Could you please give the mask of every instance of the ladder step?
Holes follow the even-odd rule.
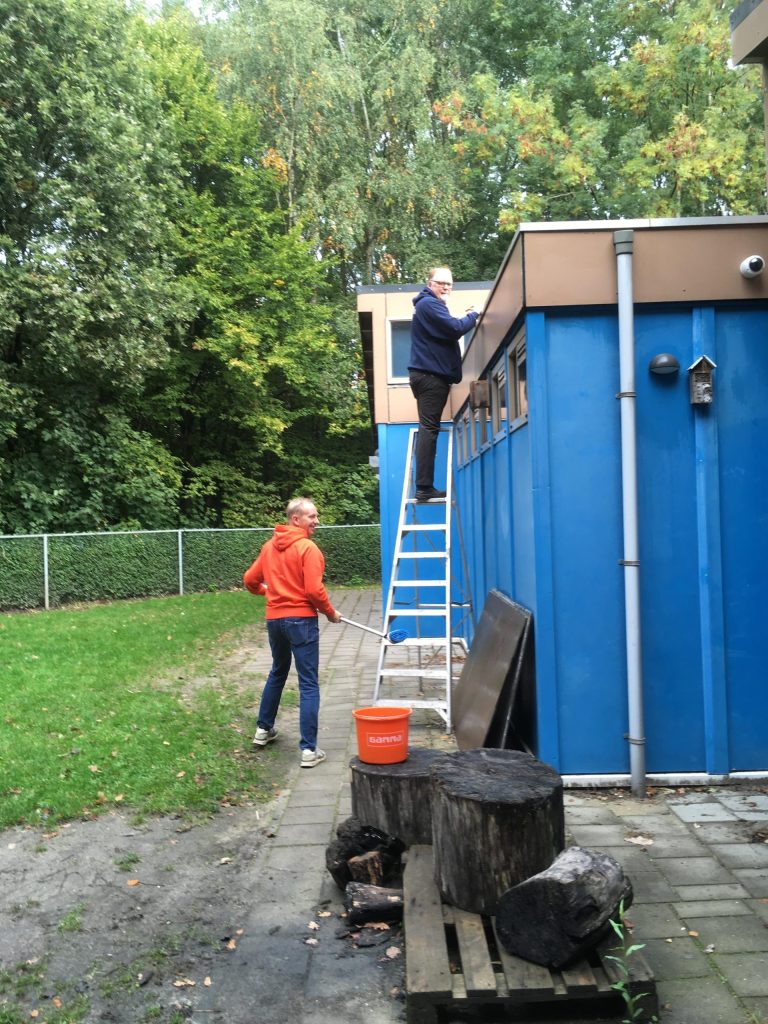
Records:
[[[449,642],[443,637],[428,638],[422,637],[415,637],[413,638],[408,638],[398,644],[393,644],[389,641],[385,641],[385,646],[396,646],[404,648],[411,647],[439,647],[444,649],[448,646]],[[458,643],[458,640],[452,639],[450,643]]]
[[[394,587],[400,586],[415,587],[425,586],[423,587],[443,587],[449,584],[449,579],[425,579],[399,579],[391,581],[391,585]],[[464,607],[464,605],[452,605],[455,607]]]
[[[403,524],[402,533],[415,532],[423,532],[446,531],[448,526],[444,523],[437,523],[433,524]]]
[[[447,679],[447,670],[402,668],[403,669],[382,669],[380,673],[381,677],[398,677],[419,678],[442,679]]]
[[[441,605],[427,606],[421,606],[417,608],[409,607],[391,607],[389,613],[389,619],[398,618],[403,618],[436,617],[447,618],[445,606]]]
[[[433,551],[427,552],[412,552],[402,551],[395,554],[395,561],[402,558],[417,559],[437,559],[437,558],[445,560],[447,557],[447,552],[444,551],[440,552]]]
[[[432,499],[428,502],[424,502],[418,501],[414,498],[409,497],[405,499],[407,505],[427,505],[438,506],[447,504],[447,498]]]

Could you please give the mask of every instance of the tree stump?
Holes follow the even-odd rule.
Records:
[[[432,843],[431,804],[431,782],[430,769],[444,754],[434,749],[411,747],[406,761],[393,764],[371,764],[363,762],[356,756],[350,760],[352,813],[360,821],[398,837],[406,846]]]
[[[469,912],[495,915],[500,897],[510,888],[548,867],[564,847],[564,820],[562,780],[553,768],[522,752],[491,749],[474,749],[445,755],[432,766],[432,840],[435,868],[435,880],[446,902]]]
[[[560,855],[549,868],[512,888],[502,895],[496,915],[497,934],[503,946],[509,953],[548,967],[558,968],[584,953],[599,942],[605,933],[611,918],[617,919],[620,903],[626,908],[631,904],[633,896],[632,887],[618,862],[608,855],[572,846]]]

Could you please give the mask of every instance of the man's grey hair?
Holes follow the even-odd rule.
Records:
[[[314,504],[311,499],[304,497],[297,497],[288,502],[285,513],[287,522],[290,523],[294,515],[301,515],[303,512],[306,506]]]

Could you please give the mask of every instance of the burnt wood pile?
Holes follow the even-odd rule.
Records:
[[[407,761],[383,765],[366,764],[356,757],[350,761],[353,817],[342,823],[326,853],[327,868],[344,894],[350,923],[398,920],[403,913],[402,852],[408,847],[430,847],[434,881],[440,900],[458,912],[492,919],[501,951],[550,968],[567,964],[597,944],[604,936],[612,918],[632,903],[632,889],[619,864],[609,856],[575,847],[564,852],[565,838],[562,779],[552,767],[523,752],[481,748],[450,753],[411,747]]]

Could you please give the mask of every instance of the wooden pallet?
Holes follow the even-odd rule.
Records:
[[[538,1020],[544,1012],[563,1021],[565,1014],[578,1011],[580,1016],[601,1015],[624,1017],[625,1005],[621,994],[610,986],[621,979],[617,966],[609,957],[615,954],[615,939],[596,949],[589,956],[560,971],[551,970],[506,953],[496,935],[494,920],[443,905],[435,881],[431,846],[411,846],[408,851],[403,879],[407,1014],[408,1024],[437,1024],[447,1015],[465,1010],[535,1011]],[[629,991],[640,997],[646,1020],[659,1012],[654,979],[641,953],[633,952],[629,961],[631,968]]]

